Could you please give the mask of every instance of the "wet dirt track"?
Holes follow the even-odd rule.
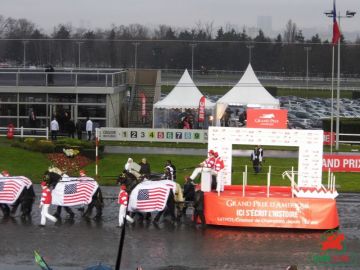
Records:
[[[127,227],[125,244],[123,254],[122,269],[135,269],[140,264],[144,270],[163,270],[167,269],[186,270],[225,269],[285,269],[288,264],[298,264],[299,269],[325,269],[320,267],[315,267],[311,255],[320,254],[323,232],[314,231],[269,229],[208,227],[204,230],[192,227],[189,216],[175,226],[165,219],[157,226],[149,222],[139,223]],[[37,207],[39,203],[34,204],[32,222],[23,223],[19,217],[5,219],[0,215],[0,270],[34,270],[39,268],[34,265],[33,251],[38,250],[55,270],[77,270],[101,261],[110,265],[114,266],[116,258],[120,234],[120,229],[116,227],[118,215],[118,206],[114,198],[119,187],[107,187],[103,188],[106,198],[103,220],[98,222],[81,218],[78,211],[73,224],[63,219],[61,223],[55,225],[48,221],[46,228],[38,228],[40,211]],[[360,194],[344,194],[338,200],[338,208],[341,224],[341,230],[345,235],[347,252],[360,253]],[[358,267],[340,268],[335,269],[360,269],[360,263]]]

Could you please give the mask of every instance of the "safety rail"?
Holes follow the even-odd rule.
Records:
[[[24,138],[25,137],[33,137],[44,138],[48,139],[49,137],[49,132],[48,128],[30,128],[18,127],[20,128],[14,127],[14,131],[13,136],[16,137]],[[9,128],[7,127],[0,127],[0,136],[2,137],[6,137]]]

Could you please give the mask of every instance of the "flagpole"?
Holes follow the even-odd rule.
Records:
[[[335,51],[335,49],[333,45],[332,48],[332,72],[331,89],[331,116],[330,133],[330,152],[332,155],[333,149],[333,135],[332,137],[333,129],[333,109],[334,103],[333,105],[334,97],[334,61],[335,55],[334,57]]]
[[[338,40],[338,53],[337,72],[337,106],[336,125],[336,150],[340,149],[339,148],[339,129],[340,121],[339,117],[340,113],[340,51],[341,35],[340,38]],[[338,17],[339,21],[339,28],[340,26],[340,17],[341,19],[340,12]]]

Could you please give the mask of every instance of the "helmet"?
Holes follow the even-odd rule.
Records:
[[[213,150],[209,150],[209,152],[208,152],[210,155],[214,155],[214,151]]]
[[[1,172],[2,175],[7,177],[10,176],[9,172],[5,170]]]
[[[213,154],[216,158],[217,157],[219,156],[218,152],[214,152]]]
[[[126,185],[122,184],[120,187],[121,190],[126,190]]]
[[[40,187],[46,187],[47,185],[48,184],[44,181],[42,181],[40,185],[42,186]]]
[[[82,177],[86,176],[86,171],[84,170],[80,170],[79,173],[80,176]]]

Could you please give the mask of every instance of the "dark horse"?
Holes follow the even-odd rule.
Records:
[[[124,185],[126,186],[126,190],[130,196],[131,193],[136,186],[142,182],[138,181],[136,177],[132,174],[126,171],[123,171],[123,174],[118,177],[117,182],[119,184]],[[169,197],[168,197],[166,205],[166,209],[168,213],[169,213],[171,217],[173,222],[176,220],[175,211],[175,201],[174,194],[172,189],[170,189]],[[154,219],[154,222],[157,223],[165,210],[159,212],[158,213]],[[140,217],[141,221],[144,218],[142,213],[137,213]],[[145,213],[147,214],[147,218],[150,218],[151,214],[149,213]],[[130,216],[134,217],[135,212]],[[157,181],[155,180],[150,180],[153,181]],[[157,179],[160,180],[162,179]]]
[[[100,187],[98,187],[92,198],[92,200],[85,211],[82,216],[85,217],[90,217],[91,214],[94,207],[96,208],[96,214],[94,218],[95,219],[100,219],[102,215],[103,202],[103,198],[102,193]],[[61,175],[55,172],[46,171],[44,175],[44,179],[48,184],[50,188],[54,189],[59,181],[61,181],[62,177]],[[69,214],[69,218],[73,218],[74,214],[70,207],[64,206],[65,211]],[[54,215],[58,217],[60,217],[61,211],[62,206],[58,206],[56,211]]]
[[[6,204],[0,204],[0,207],[3,212],[4,217],[13,216],[15,216],[17,210],[20,205],[21,207],[21,218],[31,218],[32,207],[35,200],[35,194],[32,183],[31,185],[27,187],[25,186],[17,199],[12,205],[11,209],[10,211],[10,207]]]

